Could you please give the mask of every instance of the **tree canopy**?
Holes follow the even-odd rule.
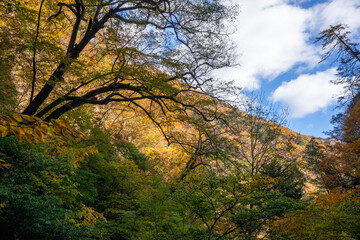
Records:
[[[338,63],[337,74],[339,78],[333,82],[336,84],[344,84],[348,94],[350,94],[350,99],[359,97],[360,85],[360,53],[358,49],[358,44],[351,41],[348,36],[350,32],[346,30],[347,26],[343,24],[339,24],[334,26],[330,26],[330,28],[322,31],[317,39],[317,41],[321,42],[324,50],[326,50],[322,57],[322,61],[323,61],[335,55],[335,59]],[[345,95],[340,98],[347,98]]]
[[[127,102],[151,115],[153,104],[164,111],[191,111],[205,118],[210,118],[194,104],[185,100],[184,96],[188,94],[213,94],[213,84],[217,84],[208,75],[211,70],[231,65],[230,46],[227,40],[228,31],[224,26],[224,20],[228,19],[234,14],[219,1],[180,1],[176,0],[140,1],[96,1],[92,0],[56,1],[13,1],[2,2],[2,18],[7,24],[1,26],[2,40],[7,40],[12,47],[10,54],[20,66],[13,65],[11,70],[28,81],[23,93],[30,97],[23,107],[23,113],[43,118],[47,121],[59,117],[66,112],[85,104],[105,105],[111,102]],[[24,52],[21,56],[14,54],[15,48],[21,48]]]

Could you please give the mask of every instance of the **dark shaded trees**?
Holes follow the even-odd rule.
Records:
[[[305,179],[304,175],[299,168],[295,162],[290,161],[281,163],[275,159],[264,166],[261,172],[262,176],[271,178],[276,179],[272,189],[277,191],[281,193],[285,197],[292,199],[297,200],[301,199],[304,195],[304,191]]]
[[[93,184],[98,176],[87,171],[83,171],[75,166],[75,159],[61,153],[59,144],[36,144],[32,145],[25,141],[21,143],[13,136],[8,136],[0,139],[0,146],[1,158],[10,166],[6,168],[0,167],[0,239],[67,239],[71,238],[80,239],[95,239],[102,238],[104,229],[97,225],[103,217],[100,213],[93,210],[90,206],[95,200],[98,194]]]

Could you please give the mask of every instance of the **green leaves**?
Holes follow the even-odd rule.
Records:
[[[204,225],[202,229],[206,234],[208,239],[220,239],[224,237],[230,237],[241,236],[245,238],[256,237],[258,233],[265,232],[268,226],[275,220],[282,217],[286,213],[308,207],[308,201],[299,200],[299,195],[286,195],[290,192],[280,184],[290,184],[297,181],[295,175],[293,179],[286,179],[289,175],[274,174],[267,170],[267,174],[245,177],[244,175],[229,171],[227,174],[219,174],[203,168],[186,176],[182,182],[177,183],[174,187],[173,199],[185,208],[196,221],[199,226]],[[301,198],[302,194],[302,187],[293,191],[298,191]],[[299,181],[299,185],[303,186],[303,182]],[[294,174],[290,170],[287,174]],[[288,180],[284,182],[281,177]]]
[[[57,238],[66,239],[70,238],[81,239],[87,239],[100,234],[95,229],[96,222],[103,218],[102,215],[96,212],[83,203],[96,197],[96,191],[91,191],[91,179],[85,177],[84,173],[80,174],[73,166],[69,158],[45,154],[43,147],[47,145],[31,145],[26,142],[19,143],[14,136],[8,136],[0,139],[0,151],[5,154],[2,157],[7,164],[11,164],[10,168],[1,171],[0,180],[0,202],[1,206],[0,213],[0,230],[7,236],[17,236],[21,239],[53,239]],[[92,178],[96,177],[92,174]]]

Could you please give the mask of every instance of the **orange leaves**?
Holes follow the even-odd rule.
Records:
[[[81,138],[85,138],[84,134],[68,126],[64,121],[57,119],[50,121],[52,123],[44,122],[39,118],[22,114],[13,113],[8,116],[0,115],[0,136],[4,137],[11,134],[15,135],[17,139],[21,142],[24,140],[30,142],[34,141],[38,143],[41,142],[45,142],[51,138],[61,135],[63,136],[70,135],[75,138],[79,137]]]
[[[344,116],[342,129],[343,133],[343,140],[347,142],[353,142],[357,140],[360,140],[360,100],[359,100],[350,108],[345,112]]]
[[[338,138],[340,141],[333,146],[335,152],[330,156],[325,158],[317,165],[322,176],[322,180],[325,186],[328,190],[337,189],[345,190],[360,185],[360,100],[351,105],[349,108],[344,114],[341,120],[339,128],[340,130]]]
[[[8,163],[4,160],[0,159],[0,169],[9,169],[11,165],[11,164]]]

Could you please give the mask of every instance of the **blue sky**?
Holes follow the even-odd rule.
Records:
[[[344,93],[342,86],[331,84],[330,80],[336,79],[336,66],[329,61],[319,64],[323,52],[320,45],[313,42],[320,32],[331,25],[344,24],[348,25],[351,32],[350,38],[356,42],[360,42],[360,0],[232,0],[231,2],[239,5],[239,15],[236,21],[231,24],[238,30],[232,36],[236,49],[238,66],[218,71],[214,75],[226,80],[234,80],[237,85],[242,87],[245,93],[250,91],[261,92],[270,100],[288,109],[288,128],[303,134],[319,137],[327,137],[323,132],[331,129],[330,118],[339,110],[335,108],[337,104],[337,97]]]

